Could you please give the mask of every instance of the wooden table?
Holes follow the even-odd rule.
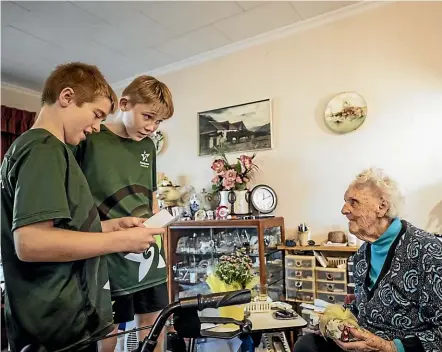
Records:
[[[282,245],[277,247],[277,248],[281,250],[292,251],[318,251],[339,252],[349,252],[356,253],[359,248],[360,247],[350,246],[326,246],[322,245],[314,246],[290,246]]]
[[[299,315],[296,319],[284,320],[279,320],[275,319],[272,315],[273,311],[272,312],[252,313],[247,319],[251,321],[252,325],[252,331],[257,333],[273,331],[284,331],[292,329],[298,329],[303,328],[307,326],[307,322]],[[226,332],[234,330],[234,329],[227,327],[223,325],[219,325],[211,328],[206,329],[207,331]]]
[[[263,333],[283,331],[284,332],[291,332],[289,340],[289,345],[291,350],[293,350],[293,346],[295,342],[295,336],[292,335],[293,331],[297,331],[307,326],[307,322],[299,315],[296,319],[284,320],[279,320],[275,319],[272,315],[273,311],[269,312],[257,313],[252,313],[247,319],[252,322],[252,333]],[[234,329],[221,325],[206,329],[207,331],[226,332],[231,331]]]

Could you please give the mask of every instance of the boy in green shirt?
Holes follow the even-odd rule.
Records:
[[[99,131],[102,120],[115,109],[117,97],[98,69],[94,66],[78,63],[59,65],[46,81],[42,96],[42,108],[31,130],[24,133],[14,142],[6,154],[1,167],[1,249],[6,291],[6,323],[11,352],[19,351],[27,345],[38,345],[40,351],[78,350],[78,344],[97,336],[103,336],[112,331],[112,313],[106,260],[101,256],[110,253],[124,251],[142,253],[155,241],[153,235],[165,231],[161,229],[148,229],[143,226],[141,218],[129,217],[100,223],[100,219],[86,180],[67,143],[74,145],[85,139],[87,134]],[[92,344],[83,350],[96,350],[97,346]]]
[[[125,216],[150,217],[156,209],[156,150],[153,142],[148,136],[155,132],[162,121],[171,117],[174,111],[171,93],[165,84],[150,76],[139,76],[123,92],[119,104],[119,110],[115,118],[103,125],[100,133],[91,136],[79,146],[76,153],[78,161],[86,177],[102,220],[114,219]],[[153,323],[160,310],[168,304],[167,273],[161,236],[156,236],[157,242],[143,254],[125,253],[107,255],[115,324],[131,321],[135,318],[138,327],[149,325]],[[116,338],[103,340],[101,351],[115,351]],[[138,337],[141,342],[147,334],[147,330],[138,332]],[[114,325],[115,333],[118,325]]]

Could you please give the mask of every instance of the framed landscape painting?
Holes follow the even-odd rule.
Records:
[[[263,150],[272,148],[272,122],[271,99],[257,101],[200,112],[198,113],[199,139],[199,155],[210,155],[215,154],[219,151],[230,153]]]

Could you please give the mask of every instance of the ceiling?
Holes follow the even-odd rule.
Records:
[[[87,1],[55,2],[51,1],[1,1],[1,65],[2,81],[35,90],[41,90],[45,79],[55,65],[72,61],[81,61],[97,65],[111,83],[116,84],[132,77],[263,34],[284,27],[305,21],[355,3],[357,1],[297,1],[291,2],[275,1]]]

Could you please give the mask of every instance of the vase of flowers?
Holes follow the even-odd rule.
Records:
[[[233,209],[235,214],[248,214],[250,210],[249,209],[248,184],[252,178],[255,172],[258,168],[254,162],[255,154],[252,156],[242,155],[232,164],[228,161],[224,153],[221,153],[218,158],[213,161],[211,168],[217,174],[212,180],[212,189],[214,192],[219,194],[220,204],[218,205],[226,205],[229,209],[229,192],[234,192]],[[225,200],[227,200],[227,204],[224,204]]]
[[[231,212],[231,208],[229,198],[230,200],[229,196],[231,192],[232,191],[224,190],[222,191],[218,191],[216,197],[217,197],[218,205],[219,206],[223,206],[227,207],[229,215]]]
[[[213,293],[234,291],[244,289],[253,289],[259,282],[259,277],[253,274],[252,269],[252,262],[250,258],[247,254],[244,247],[229,255],[225,255],[220,258],[213,273],[208,275],[206,282]],[[236,306],[225,307],[219,308],[220,316],[225,317],[231,317],[241,321],[244,317],[244,311],[245,305],[240,305]]]

